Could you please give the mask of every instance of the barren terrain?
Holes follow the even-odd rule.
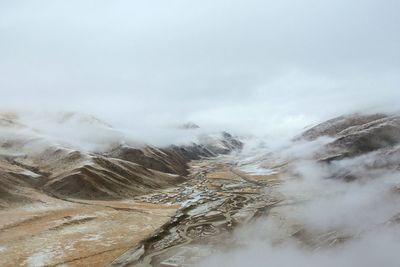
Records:
[[[123,200],[103,201],[92,200],[60,199],[32,191],[31,198],[37,200],[32,203],[7,208],[0,211],[0,250],[2,266],[105,266],[111,264],[117,265],[160,266],[174,260],[179,253],[181,259],[185,255],[186,262],[194,261],[205,252],[192,247],[205,241],[209,243],[218,241],[220,235],[228,234],[234,227],[248,222],[263,212],[276,201],[266,196],[265,185],[269,180],[276,181],[276,175],[268,176],[253,175],[234,169],[230,155],[214,159],[198,160],[191,163],[191,175],[188,181],[175,187],[159,190],[153,193]]]

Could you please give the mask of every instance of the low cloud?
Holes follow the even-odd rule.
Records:
[[[375,152],[351,159],[334,162],[328,165],[315,162],[307,153],[302,156],[294,151],[301,151],[306,144],[292,143],[288,150],[282,154],[297,159],[290,164],[289,171],[282,176],[282,183],[271,192],[278,193],[283,201],[266,216],[253,224],[237,231],[234,236],[236,249],[218,250],[200,265],[210,267],[223,265],[234,266],[302,266],[306,267],[329,266],[397,266],[400,259],[398,252],[400,245],[400,230],[398,223],[400,200],[398,178],[400,174],[398,170],[384,167],[383,161],[390,162],[391,158]],[[359,178],[354,181],[348,182],[335,176],[349,170]],[[308,148],[317,147],[326,142],[318,141],[307,144]],[[381,167],[371,168],[371,164],[380,160]],[[278,150],[276,154],[283,153]]]

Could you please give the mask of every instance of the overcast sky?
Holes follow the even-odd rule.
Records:
[[[277,1],[237,0],[207,0],[197,1],[179,0],[91,1],[87,0],[9,1],[0,1],[0,105],[4,108],[21,109],[74,110],[92,113],[121,125],[165,124],[191,120],[201,124],[219,125],[239,129],[255,129],[259,132],[298,127],[333,115],[356,110],[395,109],[400,103],[400,15],[400,0],[330,0],[281,0]]]

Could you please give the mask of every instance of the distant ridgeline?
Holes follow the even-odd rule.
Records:
[[[200,142],[182,146],[173,145],[161,148],[148,145],[139,146],[117,145],[103,153],[82,151],[59,145],[48,145],[39,149],[34,149],[38,138],[22,138],[15,135],[2,136],[1,143],[2,152],[0,156],[0,207],[6,207],[14,202],[30,202],[30,195],[33,190],[61,198],[69,197],[87,199],[115,199],[135,196],[148,193],[157,189],[169,187],[185,181],[188,174],[188,161],[225,154],[241,149],[243,144],[228,133],[224,133],[202,137]],[[11,117],[2,117],[0,121],[0,126],[11,132],[21,129],[25,126],[18,123]],[[188,125],[191,129],[195,125]]]

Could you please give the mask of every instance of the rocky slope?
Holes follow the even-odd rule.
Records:
[[[302,137],[307,140],[314,140],[323,136],[328,136],[334,139],[324,146],[317,154],[319,159],[325,161],[329,161],[358,156],[367,153],[384,149],[392,149],[397,150],[396,145],[400,143],[400,115],[390,115],[376,114],[372,115],[352,114],[353,115],[344,116],[327,121],[310,129],[303,133]]]

